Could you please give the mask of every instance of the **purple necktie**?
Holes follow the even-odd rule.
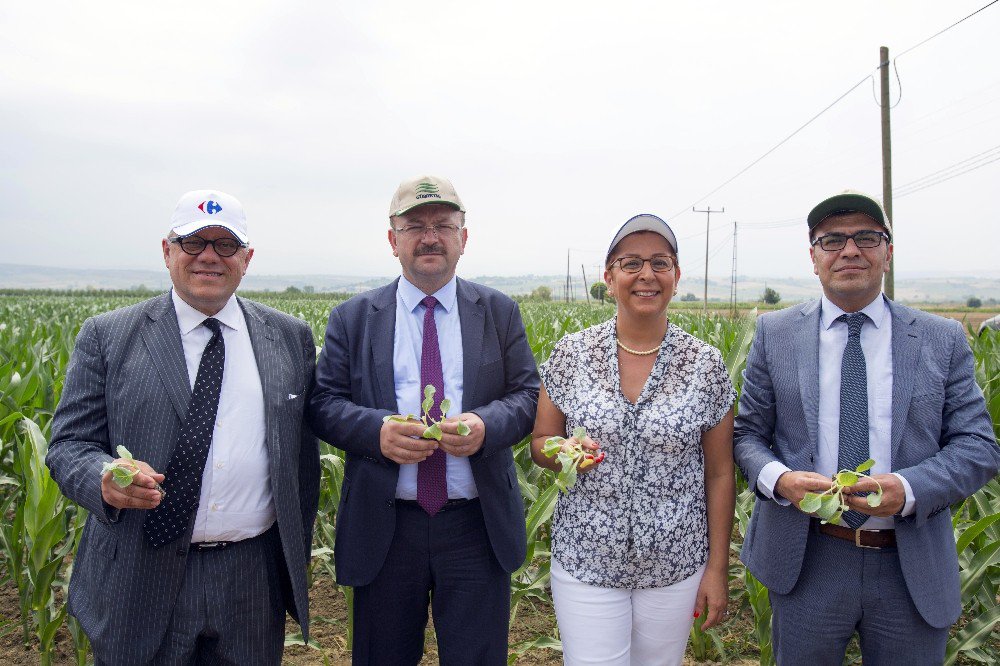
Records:
[[[429,412],[430,418],[436,420],[442,418],[440,404],[444,397],[443,370],[434,313],[438,300],[432,296],[426,296],[422,302],[425,307],[421,361],[420,402],[424,400],[424,387],[429,384],[435,386],[434,403]],[[428,458],[418,464],[417,493],[417,502],[432,517],[444,506],[448,498],[446,468],[446,453],[439,448]]]

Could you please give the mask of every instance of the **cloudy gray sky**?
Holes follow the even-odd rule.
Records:
[[[866,80],[826,113],[729,185],[715,190],[875,70],[880,44],[899,57],[892,85],[897,270],[900,274],[997,271],[998,182],[1000,149],[1000,3],[909,52],[903,52],[987,4],[989,0],[800,2],[354,2],[0,2],[0,8],[0,226],[4,240],[0,261],[70,267],[159,268],[159,243],[179,194],[189,189],[220,188],[240,198],[248,211],[257,273],[391,275],[399,271],[384,237],[389,199],[399,180],[426,171],[451,177],[469,209],[469,245],[458,271],[465,276],[563,272],[569,247],[573,267],[597,265],[615,228],[638,211],[667,217],[680,238],[681,263],[692,290],[705,267],[705,215],[691,212],[691,206],[726,209],[711,220],[709,273],[723,277],[731,271],[733,222],[739,222],[738,269],[746,275],[809,277],[804,218],[813,203],[847,186],[881,194],[879,115],[871,80]]]

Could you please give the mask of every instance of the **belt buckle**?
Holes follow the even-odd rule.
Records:
[[[867,530],[855,529],[855,535],[854,542],[857,547],[864,548],[879,550],[882,548],[879,546],[872,546],[861,543],[861,536],[862,532],[880,532],[880,530]]]

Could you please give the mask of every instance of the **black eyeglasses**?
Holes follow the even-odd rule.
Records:
[[[213,241],[207,240],[198,236],[188,236],[186,237],[177,237],[170,239],[171,243],[179,244],[182,250],[189,255],[196,256],[203,252],[208,245],[212,245],[215,252],[218,256],[225,258],[233,256],[242,248],[248,247],[248,245],[233,238],[220,238]]]
[[[418,225],[409,225],[398,228],[393,228],[396,233],[418,239],[422,238],[426,232],[430,232],[433,238],[437,239],[443,236],[449,236],[458,231],[461,227],[451,224],[443,224],[439,225],[426,226]]]
[[[639,273],[643,268],[645,263],[649,262],[651,269],[655,272],[665,272],[673,270],[674,266],[674,262],[672,258],[668,257],[655,257],[648,259],[644,259],[637,257],[621,257],[611,262],[609,268],[617,262],[621,270],[627,273]]]
[[[848,239],[853,239],[855,244],[859,248],[868,249],[878,247],[884,241],[891,242],[889,235],[883,232],[868,230],[864,230],[850,234],[834,233],[826,234],[815,239],[812,243],[813,247],[818,244],[820,248],[826,251],[836,251],[841,250],[846,246]]]

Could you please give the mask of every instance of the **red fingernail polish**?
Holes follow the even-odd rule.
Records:
[[[695,610],[693,614],[693,617],[696,618],[700,617],[700,612],[701,611]]]

